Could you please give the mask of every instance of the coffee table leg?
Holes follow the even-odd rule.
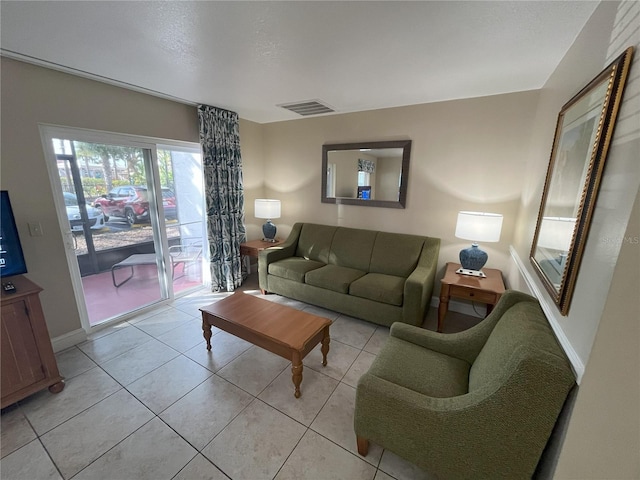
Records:
[[[324,328],[323,334],[321,350],[321,351],[323,355],[323,363],[322,361],[323,366],[327,366],[327,355],[329,351],[330,336],[329,335],[329,328],[328,326]]]
[[[211,344],[210,340],[212,336],[212,333],[211,326],[203,317],[202,325],[203,335],[206,341],[207,346],[207,350],[210,351],[211,349]]]
[[[294,384],[295,388],[294,395],[297,398],[301,397],[300,386],[303,376],[302,377],[303,366],[300,353],[298,352],[293,352],[292,359],[292,380]]]

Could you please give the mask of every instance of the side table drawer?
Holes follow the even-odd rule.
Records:
[[[241,245],[240,248],[240,252],[242,256],[247,256],[256,257],[258,256],[258,252],[256,249],[249,247]]]
[[[450,288],[450,295],[456,297],[480,302],[494,305],[497,301],[497,294],[489,292],[478,290],[471,289],[463,287],[452,285]]]

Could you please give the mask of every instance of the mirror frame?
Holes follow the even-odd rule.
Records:
[[[322,169],[321,202],[324,203],[354,205],[374,207],[397,208],[404,209],[406,203],[408,179],[409,175],[409,165],[412,140],[398,140],[396,141],[381,141],[339,144],[325,144],[322,148]],[[363,148],[372,149],[395,148],[403,148],[400,184],[398,201],[376,200],[366,200],[354,198],[338,197],[327,197],[326,193],[327,181],[328,154],[330,151],[353,150],[358,150]]]
[[[588,234],[608,151],[614,131],[616,119],[633,54],[633,47],[630,47],[607,67],[563,106],[558,116],[551,154],[530,254],[530,261],[563,316],[568,314],[571,301]],[[603,85],[608,86],[596,104],[600,110],[595,112],[596,119],[590,132],[590,138],[596,138],[586,154],[581,175],[586,172],[584,183],[578,178],[574,178],[575,183],[581,183],[581,192],[579,192],[572,208],[576,215],[574,226],[565,260],[558,262],[559,282],[554,282],[536,258],[539,249],[538,242],[543,218],[549,218],[545,215],[550,190],[554,191],[562,184],[563,173],[567,177],[568,169],[563,170],[559,160],[559,148],[577,126],[586,126],[588,120],[594,117],[591,110],[586,113],[581,113],[581,102]],[[563,121],[566,117],[571,118],[576,117],[570,128],[564,129]]]

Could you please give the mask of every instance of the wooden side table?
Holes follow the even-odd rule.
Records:
[[[241,243],[240,248],[240,252],[242,257],[256,258],[257,259],[260,251],[264,250],[264,249],[280,245],[284,241],[281,239],[276,239],[276,242],[269,242],[261,240],[254,240],[249,242]],[[247,271],[250,274],[250,261]]]
[[[437,331],[442,332],[450,298],[453,297],[475,301],[486,304],[487,306],[487,314],[489,314],[504,292],[505,288],[501,271],[496,269],[481,269],[486,274],[486,278],[457,274],[456,270],[460,268],[461,264],[449,262],[447,265],[445,275],[441,282],[441,286],[440,301],[438,311],[438,322]]]

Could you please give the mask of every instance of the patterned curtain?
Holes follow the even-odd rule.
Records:
[[[370,160],[362,159],[358,159],[358,171],[362,172],[373,173],[375,172],[375,162]]]
[[[246,241],[246,232],[243,220],[244,210],[244,201],[238,118],[237,113],[205,105],[198,105],[200,143],[202,148],[207,216],[207,225],[210,254],[210,265],[212,285],[212,291],[233,291],[242,284],[242,265],[240,251],[240,244]]]

